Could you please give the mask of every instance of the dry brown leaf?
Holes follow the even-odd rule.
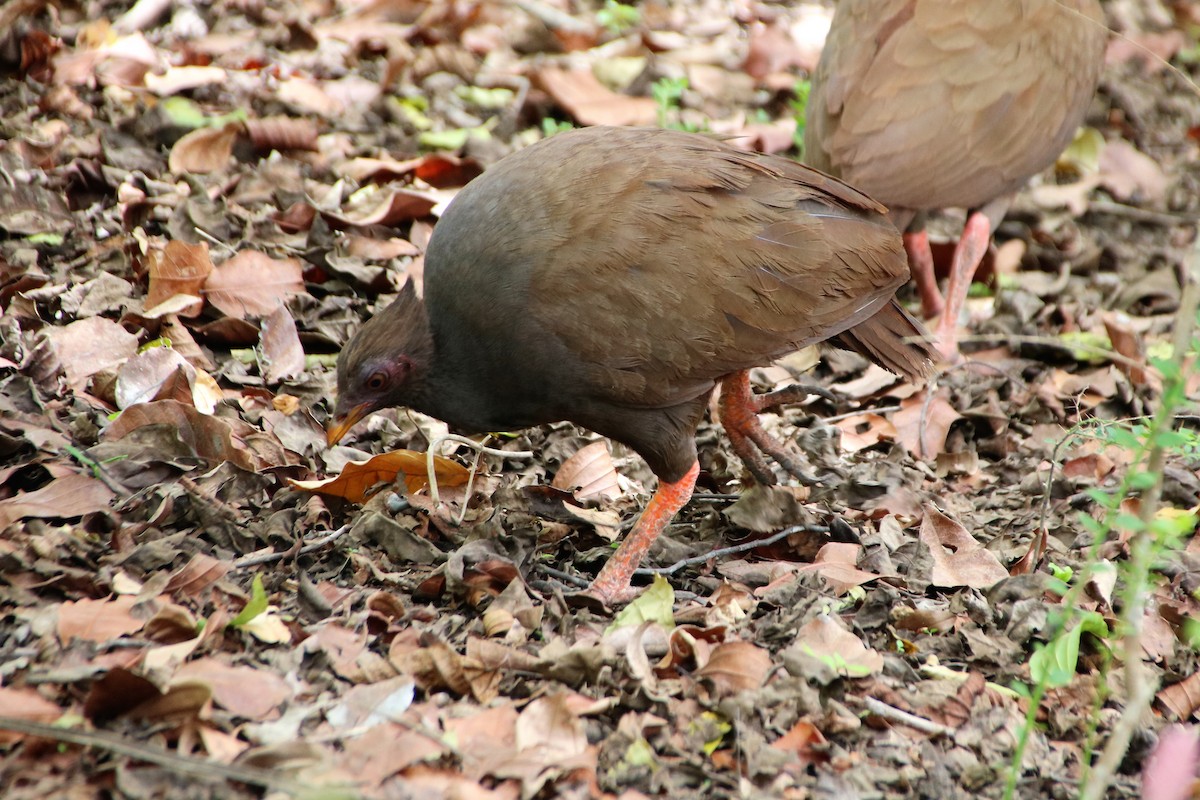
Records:
[[[1100,154],[1099,165],[1101,182],[1119,201],[1134,200],[1140,203],[1157,204],[1165,197],[1170,181],[1157,162],[1137,149],[1127,141],[1118,139],[1106,143]]]
[[[183,665],[173,676],[172,687],[187,683],[197,683],[208,687],[215,703],[238,716],[262,721],[272,715],[276,709],[292,696],[292,687],[275,673],[265,669],[259,669],[248,666],[232,666],[214,658],[202,658]]]
[[[193,317],[201,314],[203,303],[200,294],[213,267],[207,243],[190,244],[179,240],[171,240],[161,249],[152,249],[147,256],[149,284],[144,304],[147,317],[158,317],[157,307],[179,294],[188,298],[185,305],[171,313],[185,317]]]
[[[840,439],[842,450],[847,453],[853,453],[876,445],[883,441],[896,441],[898,434],[895,425],[885,417],[874,413],[865,413],[844,418],[835,423],[842,432]]]
[[[266,317],[291,295],[305,293],[300,262],[295,259],[273,259],[261,252],[245,250],[215,268],[206,280],[204,294],[210,303],[228,316],[240,319],[248,317]]]
[[[112,599],[83,599],[76,601],[67,601],[61,604],[58,611],[57,636],[66,645],[76,638],[94,642],[105,642],[141,630],[145,623],[130,614],[137,600],[136,596],[120,596]]]
[[[712,651],[706,663],[695,673],[697,678],[710,681],[717,696],[722,697],[760,688],[773,667],[770,655],[767,651],[752,643],[743,641],[732,641],[718,644]]]
[[[415,492],[428,486],[427,463],[427,454],[409,450],[398,450],[376,456],[364,461],[349,461],[338,475],[324,480],[308,481],[289,480],[290,485],[298,489],[341,497],[356,503],[362,503],[382,487],[392,484],[399,475],[403,475],[408,492]],[[447,458],[434,457],[434,470],[439,486],[451,487],[465,485],[471,473],[467,468]]]
[[[934,458],[944,451],[946,441],[951,425],[962,417],[940,393],[927,401],[927,389],[901,401],[901,410],[895,413],[892,420],[897,433],[897,440],[913,455],[919,458]]]
[[[416,158],[402,161],[388,158],[358,158],[347,161],[335,170],[337,174],[350,178],[359,183],[371,182],[384,183],[414,177],[436,188],[448,188],[462,186],[482,174],[482,169],[476,160],[443,153],[432,153]]]
[[[797,632],[797,642],[794,646],[806,655],[819,659],[840,674],[859,677],[878,672],[883,668],[883,656],[876,651],[865,646],[859,638],[845,628],[830,615],[822,614],[813,619]]]
[[[858,559],[862,551],[862,546],[854,543],[828,542],[818,552],[812,567],[826,582],[832,592],[836,595],[844,594],[852,588],[872,581],[882,576],[857,568]]]
[[[68,382],[75,389],[82,389],[87,379],[98,372],[118,366],[126,359],[136,354],[138,342],[137,337],[131,334],[118,324],[102,317],[92,317],[87,319],[79,320],[68,325],[47,330],[45,334],[56,356]]]
[[[196,371],[175,349],[165,347],[153,347],[127,360],[118,370],[115,389],[116,405],[121,410],[139,403],[147,403],[157,399],[173,399],[183,402],[191,402],[191,381],[195,379]],[[163,392],[177,375],[182,375],[185,392],[172,394]]]
[[[282,453],[275,454],[258,447],[252,450],[247,443],[261,440],[262,434],[238,419],[221,419],[203,414],[194,407],[174,400],[159,400],[151,403],[135,405],[125,410],[104,430],[104,438],[113,440],[122,438],[138,428],[154,425],[165,425],[176,431],[180,439],[192,448],[196,455],[214,463],[228,461],[244,469],[252,471],[286,463]]]
[[[387,186],[367,186],[355,193],[351,202],[338,213],[323,213],[324,218],[335,228],[383,226],[393,226],[406,221],[428,216],[442,199],[431,192],[421,192],[410,189]]]
[[[210,586],[219,580],[233,568],[232,563],[219,560],[203,553],[195,553],[187,563],[170,577],[164,591],[170,594],[178,591],[193,597],[198,597]]]
[[[80,474],[69,474],[51,481],[40,489],[15,495],[0,501],[0,528],[6,527],[16,520],[24,518],[63,519],[76,518],[91,513],[107,509],[114,493],[99,480]]]
[[[827,740],[818,728],[810,722],[804,720],[800,720],[780,738],[771,743],[771,747],[795,754],[803,765],[818,763],[826,763],[829,759],[829,755],[824,746]]]
[[[1200,707],[1200,672],[1196,672],[1183,680],[1165,687],[1156,693],[1156,699],[1176,720],[1188,720]]]
[[[920,541],[928,547],[933,560],[931,583],[941,587],[966,587],[980,589],[986,589],[1008,576],[1008,572],[993,553],[981,546],[966,530],[961,524],[944,514],[931,504],[925,504],[919,535]]]
[[[169,157],[168,164],[170,171],[177,175],[192,174],[205,174],[224,169],[230,165],[234,145],[242,129],[241,123],[232,122],[220,127],[206,127],[189,132],[179,139],[172,148]]]
[[[1127,314],[1115,311],[1107,311],[1101,314],[1101,319],[1114,350],[1129,361],[1116,361],[1115,365],[1126,375],[1135,386],[1145,386],[1148,379],[1148,373],[1145,367],[1146,360],[1144,348],[1144,336],[1134,330]]]
[[[536,78],[546,92],[581,125],[606,125],[621,126],[654,124],[658,111],[655,102],[649,98],[628,96],[613,92],[606,87],[587,69],[568,70],[552,67],[547,67],[537,72]]]
[[[601,439],[581,448],[563,463],[551,483],[552,487],[571,492],[576,499],[582,502],[592,499],[611,501],[621,496],[617,473],[606,442]]]
[[[184,65],[180,66],[169,66],[162,74],[148,73],[144,80],[147,89],[161,97],[165,97],[205,86],[210,86],[225,83],[229,76],[223,68],[214,66]]]
[[[53,722],[63,715],[63,711],[57,705],[44,698],[33,688],[0,687],[0,716],[33,722],[48,724]],[[0,745],[19,740],[23,735],[7,731],[0,731]]]
[[[282,303],[262,320],[260,346],[266,364],[263,377],[269,383],[276,383],[301,376],[305,369],[305,355],[298,333],[295,322],[287,308]]]

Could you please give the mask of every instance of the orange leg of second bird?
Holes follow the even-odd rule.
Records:
[[[631,585],[632,575],[655,540],[675,515],[690,500],[699,472],[699,462],[694,462],[688,472],[679,480],[672,482],[661,481],[657,489],[633,529],[603,567],[585,593],[609,606],[632,600],[638,593]]]
[[[949,364],[960,358],[957,339],[957,325],[973,278],[988,248],[992,231],[989,219],[982,213],[976,212],[971,214],[965,225],[959,242],[955,249],[945,299],[945,308],[935,331],[936,347]]]

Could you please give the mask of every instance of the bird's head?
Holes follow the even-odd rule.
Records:
[[[354,425],[372,412],[393,406],[408,405],[417,390],[432,357],[432,338],[423,301],[418,298],[410,280],[395,301],[364,324],[344,347],[337,360],[337,397],[334,415],[327,425],[327,441],[331,446],[341,440]]]

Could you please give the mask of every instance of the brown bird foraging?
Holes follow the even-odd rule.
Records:
[[[935,334],[944,357],[957,358],[956,325],[972,278],[1016,190],[1033,175],[1048,167],[1069,143],[1082,120],[1099,81],[1107,32],[1098,0],[840,0],[813,82],[807,109],[806,162],[842,178],[889,207],[892,220],[903,231],[925,316],[942,315]],[[954,256],[944,304],[936,283],[922,212],[943,207],[963,207],[970,212]]]
[[[923,329],[891,299],[909,273],[899,237],[877,204],[843,183],[783,159],[742,152],[708,137],[668,130],[589,128],[556,135],[503,159],[457,194],[437,225],[426,255],[424,300],[408,285],[397,300],[366,323],[338,356],[338,404],[327,435],[333,444],[370,411],[404,405],[469,431],[511,430],[565,419],[628,445],[644,458],[661,481],[640,520],[587,590],[606,604],[629,599],[631,573],[662,529],[691,496],[698,472],[695,432],[716,383],[722,384],[721,418],[737,452],[760,480],[772,480],[764,453],[801,478],[800,465],[760,427],[755,413],[795,394],[752,396],[746,370],[806,345],[834,338],[899,374],[917,378],[932,368]]]

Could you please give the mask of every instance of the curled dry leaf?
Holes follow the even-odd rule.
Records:
[[[263,119],[246,121],[245,130],[252,144],[260,151],[281,150],[290,150],[317,151],[318,130],[315,122],[306,118],[271,117]]]
[[[214,463],[228,461],[244,469],[255,471],[285,463],[268,458],[260,446],[256,451],[248,447],[248,442],[263,435],[238,419],[221,419],[204,415],[193,406],[172,400],[160,400],[151,403],[139,404],[127,409],[104,430],[104,438],[112,440],[119,439],[139,428],[152,425],[167,425],[199,457]]]
[[[399,450],[378,455],[365,461],[349,461],[339,475],[324,480],[306,481],[288,480],[292,486],[302,490],[340,497],[356,503],[362,503],[384,486],[390,485],[398,476],[403,475],[408,492],[415,492],[429,485],[426,454],[410,450]],[[444,457],[434,457],[434,470],[439,486],[451,487],[465,485],[471,472],[462,465]]]
[[[295,259],[273,259],[261,252],[245,250],[215,268],[205,283],[204,294],[212,305],[227,315],[238,319],[269,316],[289,295],[305,293],[300,262]]]
[[[294,320],[286,307],[281,303],[274,311],[263,319],[261,329],[260,346],[265,362],[264,378],[269,383],[277,383],[287,379],[299,377],[305,371],[305,355]]]
[[[147,403],[155,400],[170,399],[193,404],[201,413],[210,414],[215,410],[215,403],[222,398],[218,387],[215,397],[212,391],[215,380],[205,373],[206,382],[200,379],[200,372],[183,358],[174,348],[154,347],[129,359],[118,370],[115,389],[115,397],[118,408],[124,409],[139,403]]]
[[[195,317],[202,311],[203,301],[200,295],[213,266],[207,243],[190,244],[179,240],[171,240],[161,249],[152,249],[147,255],[149,285],[145,300],[146,316],[155,318],[169,312],[184,317]],[[168,312],[159,310],[160,306],[175,296],[184,296],[187,300],[175,303],[178,308]]]
[[[96,642],[103,642],[142,630],[145,622],[132,616],[131,611],[137,600],[136,596],[119,596],[108,600],[84,599],[62,603],[58,611],[57,633],[61,642],[68,644],[75,639]]]
[[[566,70],[549,66],[537,72],[536,78],[544,90],[581,125],[606,125],[621,126],[654,124],[658,108],[652,99],[618,94],[605,87],[589,69]]]
[[[697,677],[711,682],[714,690],[718,696],[727,696],[761,687],[765,681],[773,666],[769,652],[749,642],[741,641],[719,643],[713,650],[707,662],[695,673]]]
[[[1200,708],[1200,673],[1194,673],[1185,679],[1162,689],[1156,694],[1156,699],[1176,720],[1187,720]]]
[[[845,628],[830,615],[821,614],[800,629],[797,636],[797,643],[790,648],[809,658],[816,658],[840,675],[860,677],[880,671],[883,667],[883,657],[879,652],[865,646],[859,638]]]
[[[940,393],[929,399],[925,390],[901,401],[901,409],[893,417],[898,442],[917,458],[934,458],[944,451],[947,437],[951,426],[962,417]]]
[[[65,519],[76,518],[94,512],[107,509],[114,495],[112,491],[98,480],[84,475],[70,474],[53,480],[41,488],[34,491],[18,494],[0,501],[0,528],[6,527],[14,521],[24,518],[44,518]]]
[[[82,388],[87,379],[98,372],[115,367],[136,354],[138,339],[116,323],[101,317],[92,317],[74,322],[66,326],[48,330],[45,335],[69,384],[76,389]]]
[[[421,192],[409,189],[392,187],[379,187],[371,185],[355,193],[350,202],[340,213],[324,213],[324,217],[334,228],[367,227],[378,225],[391,226],[430,215],[438,204],[443,199],[432,192]]]
[[[417,158],[401,161],[388,158],[358,158],[350,160],[335,170],[339,175],[350,178],[359,183],[372,182],[383,183],[405,179],[411,176],[439,189],[462,186],[482,174],[482,169],[477,161],[444,153],[430,153]]]
[[[621,493],[618,482],[618,477],[606,441],[598,440],[587,445],[580,449],[563,463],[551,483],[554,488],[572,492],[575,498],[582,502],[592,499],[610,501],[619,497]]]
[[[179,139],[172,148],[168,161],[169,170],[177,175],[194,174],[205,174],[223,169],[229,166],[235,142],[242,129],[241,123],[229,123],[221,127],[210,127],[198,129],[190,132]]]
[[[966,530],[961,524],[944,514],[931,504],[925,504],[919,535],[920,541],[928,547],[933,560],[931,583],[943,587],[966,587],[980,589],[986,589],[1008,576],[1007,571],[995,555],[981,546]]]

